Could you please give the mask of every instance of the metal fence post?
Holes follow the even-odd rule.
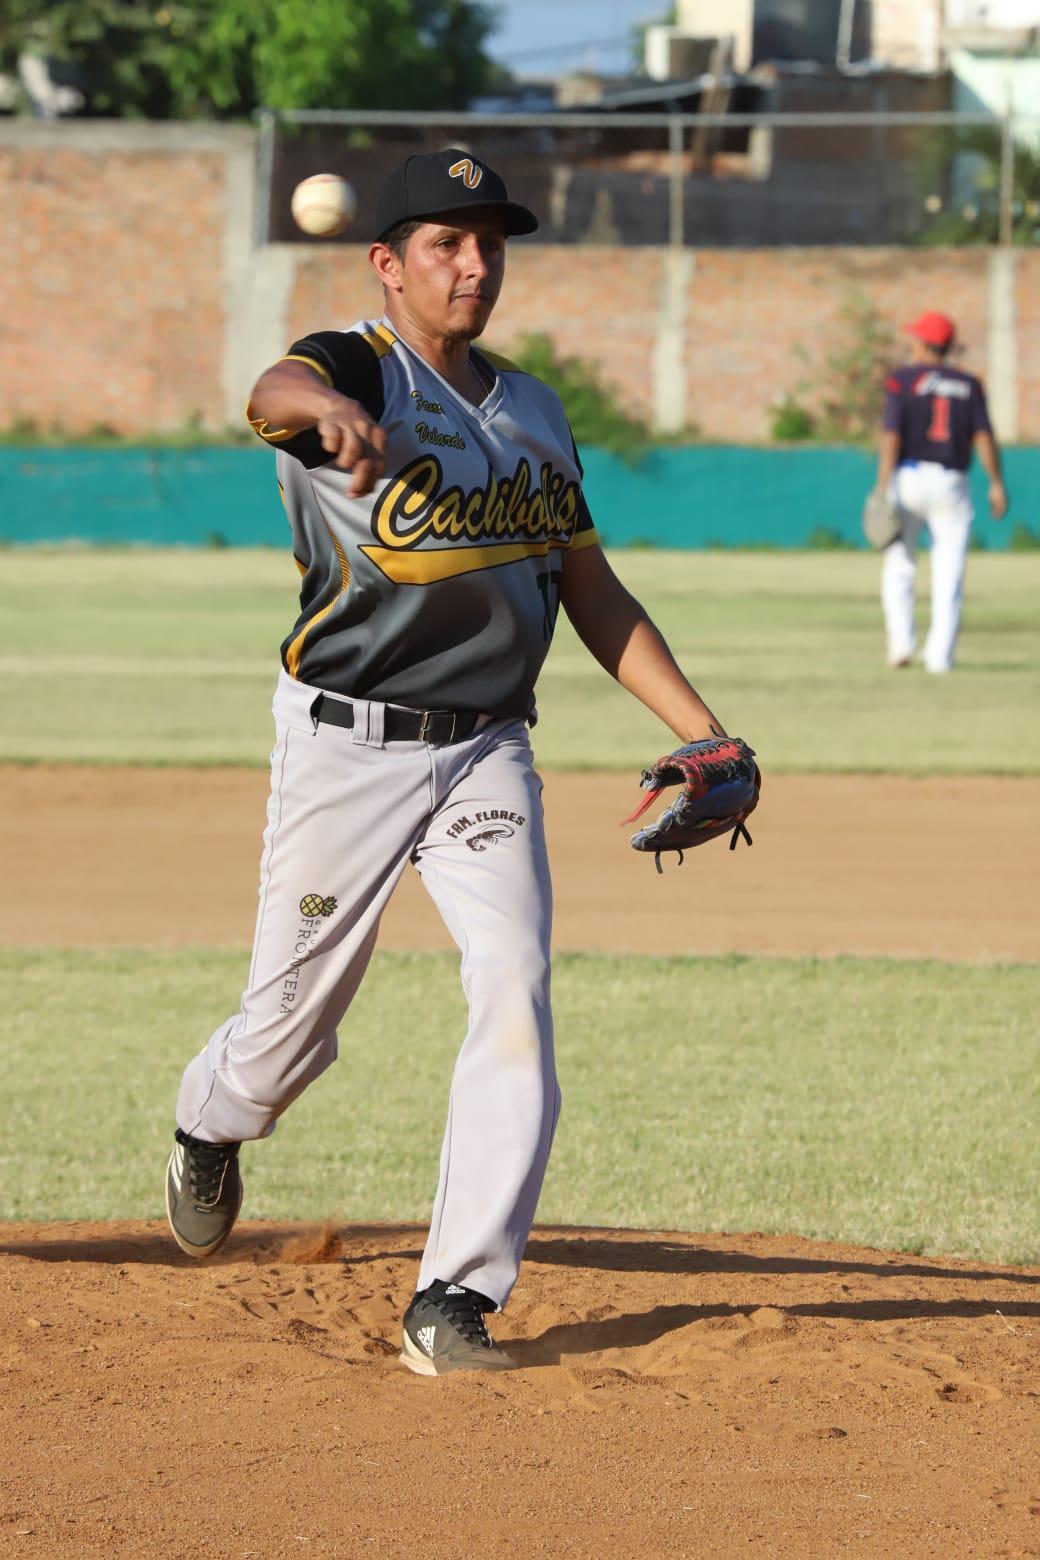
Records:
[[[683,152],[684,132],[681,118],[673,115],[669,120],[668,130],[670,158],[669,213],[669,243],[672,248],[681,249],[684,244],[684,213],[683,209],[684,185]]]
[[[839,69],[843,71],[849,69],[855,9],[855,0],[840,0],[840,4],[836,53],[836,63]]]
[[[1001,123],[1001,148],[999,206],[999,242],[1005,248],[1013,243],[1014,213],[1014,120],[1012,103],[1008,101]]]

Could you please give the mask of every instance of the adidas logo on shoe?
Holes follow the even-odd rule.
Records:
[[[459,1284],[436,1281],[415,1295],[404,1316],[401,1362],[417,1374],[428,1376],[442,1375],[455,1370],[499,1370],[515,1368],[513,1360],[489,1337],[484,1314],[494,1308],[492,1302],[482,1295]]]

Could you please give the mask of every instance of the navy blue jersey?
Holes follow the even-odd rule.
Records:
[[[966,471],[970,463],[973,439],[978,432],[991,432],[984,392],[978,378],[961,370],[943,365],[914,364],[893,370],[885,380],[884,430],[899,433],[901,444],[899,462],[919,461],[934,462],[955,470]]]

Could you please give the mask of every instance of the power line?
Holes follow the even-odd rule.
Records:
[[[596,38],[561,42],[553,46],[544,46],[540,48],[511,51],[501,56],[503,62],[509,62],[556,57],[596,48],[609,48],[623,46],[631,47],[632,39],[630,35],[616,36],[609,38]],[[492,43],[489,50],[494,54],[494,47]]]

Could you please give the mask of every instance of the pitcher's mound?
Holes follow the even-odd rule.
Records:
[[[416,1227],[296,1228],[245,1223],[211,1264],[192,1266],[158,1224],[0,1226],[0,1426],[4,1448],[0,1550],[16,1555],[399,1556],[708,1556],[757,1554],[788,1557],[1040,1555],[1040,1269],[1004,1269],[781,1238],[545,1229],[535,1232],[513,1302],[491,1327],[523,1368],[512,1374],[422,1380],[397,1365],[400,1318],[411,1292],[424,1232]]]

